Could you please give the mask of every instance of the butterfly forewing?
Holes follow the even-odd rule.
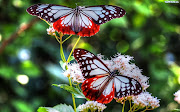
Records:
[[[119,76],[115,76],[114,80],[115,90],[115,97],[118,98],[124,97],[132,95],[137,95],[141,93],[142,92],[142,88],[140,83],[136,80],[132,78],[120,75]]]
[[[32,15],[38,16],[38,17],[47,20],[45,21],[54,22],[58,20],[58,19],[73,12],[73,9],[68,7],[59,5],[51,4],[36,4],[31,6],[27,9],[27,12]]]
[[[118,18],[119,18],[125,15],[126,14],[125,10],[117,6],[107,5],[101,5],[97,6],[90,6],[82,9],[82,13],[83,13],[91,18],[92,18],[95,23],[100,25],[101,24],[105,23],[111,20],[111,19]]]
[[[109,75],[110,72],[106,65],[98,58],[92,53],[86,50],[82,49],[75,49],[73,55],[74,53],[74,56],[80,66],[80,68],[84,77],[87,78],[92,77],[98,75]]]

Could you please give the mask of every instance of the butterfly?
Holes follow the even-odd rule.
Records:
[[[73,54],[76,60],[80,66],[80,68],[85,79],[86,79],[81,86],[81,88],[85,97],[89,98],[91,100],[95,100],[101,103],[107,104],[107,103],[111,102],[114,97],[119,99],[120,98],[132,95],[137,95],[141,93],[142,91],[142,87],[140,83],[135,79],[130,77],[124,76],[119,74],[117,70],[115,70],[111,72],[107,66],[97,57],[92,53],[84,49],[81,49],[79,48],[74,50]]]
[[[83,6],[78,6],[75,8],[74,9],[64,6],[52,4],[36,4],[31,6],[27,9],[27,12],[32,15],[38,16],[38,17],[43,19],[49,22],[53,23],[53,27],[56,31],[61,32],[64,34],[75,34],[83,37],[87,36],[91,36],[96,34],[100,29],[100,25],[115,18],[119,18],[125,15],[125,10],[117,6],[107,5],[102,5],[85,7]]]

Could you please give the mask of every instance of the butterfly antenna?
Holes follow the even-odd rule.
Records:
[[[76,8],[78,6],[76,2],[75,5],[76,3]]]

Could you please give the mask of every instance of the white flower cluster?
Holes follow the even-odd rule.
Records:
[[[153,109],[159,107],[160,106],[159,102],[160,103],[159,99],[157,99],[157,97],[150,96],[152,95],[148,92],[142,92],[142,93],[136,96],[133,96],[132,99],[134,104],[141,107],[142,108],[147,107],[151,107]]]
[[[99,112],[101,112],[107,107],[101,103],[99,103],[96,101],[87,101],[86,103],[78,106],[78,110],[81,112],[88,112],[89,109],[91,112],[95,112],[97,110]]]
[[[66,77],[70,77],[74,83],[83,83],[85,79],[83,76],[79,66],[79,64],[73,63],[72,64],[68,64],[67,66],[68,68],[64,73],[64,74]]]
[[[118,54],[114,56],[115,57],[110,59],[112,60],[104,60],[104,56],[99,54],[98,53],[98,58],[100,58],[107,66],[110,70],[111,72],[115,70],[119,70],[117,71],[122,75],[134,78],[135,79],[140,83],[143,89],[144,90],[148,88],[149,87],[148,80],[149,78],[143,75],[142,74],[141,72],[143,71],[133,63],[130,62],[133,61],[133,57],[132,57],[128,55],[121,55],[119,52]]]
[[[57,35],[55,33],[55,29],[54,28],[50,26],[47,30],[47,34],[53,36]]]
[[[173,99],[180,104],[180,90],[178,90],[178,91],[174,93],[175,98]]]

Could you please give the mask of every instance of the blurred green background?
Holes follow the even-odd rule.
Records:
[[[80,42],[77,47],[83,48],[91,51],[96,54],[101,53],[109,58],[118,52],[124,54],[133,56],[135,60],[136,65],[143,70],[143,74],[149,77],[150,86],[147,90],[154,96],[156,96],[160,99],[160,107],[151,112],[166,112],[180,107],[174,100],[173,94],[180,88],[180,9],[180,3],[172,4],[168,4],[164,2],[164,0],[98,0],[33,0],[29,1],[25,0],[0,0],[0,112],[35,112],[39,106],[51,107],[61,103],[72,104],[71,94],[59,88],[51,86],[51,84],[69,83],[68,82],[67,78],[62,75],[62,70],[59,64],[60,58],[59,49],[59,45],[55,38],[47,35],[46,29],[49,27],[44,21],[40,20],[35,17],[28,14],[25,10],[31,5],[39,3],[47,3],[63,5],[74,8],[78,5],[82,6],[99,5],[103,5],[107,4],[120,6],[126,10],[126,15],[122,18],[113,20],[105,24],[101,25],[100,32],[91,37],[81,38]],[[67,57],[71,50],[77,39],[77,36],[73,36],[63,45],[66,56]],[[108,108],[104,112],[119,112],[122,106],[113,100],[110,104],[106,104]],[[77,105],[84,103],[86,100],[76,99]]]

